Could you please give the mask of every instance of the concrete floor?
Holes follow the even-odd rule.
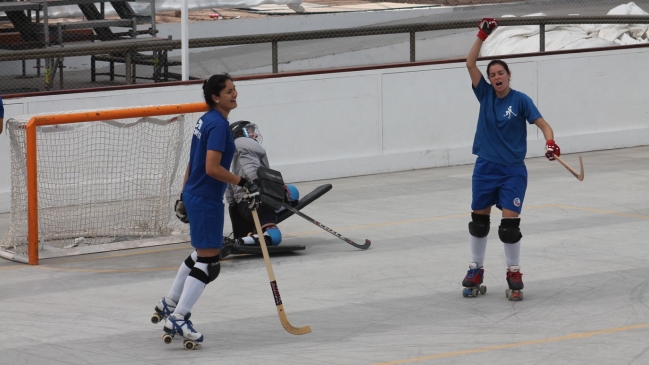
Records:
[[[161,340],[162,326],[149,323],[156,302],[167,293],[179,264],[191,251],[189,243],[65,258],[43,260],[38,267],[0,260],[0,305],[3,315],[0,337],[0,364],[355,364],[649,364],[649,193],[649,146],[584,153],[585,181],[579,182],[558,163],[541,158],[527,159],[530,181],[522,217],[522,265],[525,301],[507,301],[503,248],[497,237],[498,218],[494,216],[485,266],[487,295],[463,299],[461,283],[469,260],[468,229],[472,165],[331,180],[333,190],[303,211],[352,240],[372,239],[372,248],[362,252],[296,216],[281,224],[286,244],[306,244],[306,251],[272,257],[272,263],[289,321],[295,326],[311,325],[313,333],[293,337],[280,326],[263,259],[256,257],[231,256],[223,263],[220,277],[206,289],[191,315],[196,328],[206,336],[202,350],[185,351],[180,340],[166,346]],[[303,193],[324,182],[297,183]],[[577,155],[566,155],[564,160],[578,168]]]

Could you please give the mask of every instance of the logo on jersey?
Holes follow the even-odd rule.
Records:
[[[512,110],[512,106],[510,105],[505,113],[504,117],[506,117],[510,120],[512,115],[516,117],[517,115]]]
[[[513,203],[516,207],[520,207],[521,203],[521,202],[520,198],[516,197],[513,201]]]
[[[199,119],[196,124],[193,135],[196,136],[199,140],[201,137],[201,132],[200,130],[202,126],[203,122],[201,119]]]

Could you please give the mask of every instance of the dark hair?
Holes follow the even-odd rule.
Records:
[[[212,76],[204,82],[203,87],[203,91],[204,97],[206,104],[211,108],[215,108],[216,104],[212,98],[212,94],[218,96],[225,87],[226,81],[228,80],[232,81],[232,78],[229,74],[226,73],[222,74],[217,74]]]
[[[495,59],[497,60],[493,60],[488,64],[487,69],[487,77],[489,77],[489,71],[492,66],[497,64],[502,66],[509,75],[511,75],[511,73],[508,66],[506,62],[502,61],[503,60]]]

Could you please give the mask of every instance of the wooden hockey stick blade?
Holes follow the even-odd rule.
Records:
[[[280,321],[285,330],[291,334],[298,335],[306,334],[311,332],[310,326],[299,327],[295,327],[290,324],[284,310],[279,291],[271,264],[269,255],[262,232],[261,226],[256,209],[252,209],[252,215],[258,235],[258,239],[263,255],[270,283],[277,309]]]
[[[584,181],[584,172],[583,161],[581,156],[579,156],[580,168],[580,172],[578,173],[571,167],[558,156],[554,155],[554,158],[559,162],[580,181]]]

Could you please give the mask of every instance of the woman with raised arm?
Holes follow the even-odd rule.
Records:
[[[541,130],[546,141],[546,157],[551,160],[560,155],[560,150],[554,141],[553,130],[543,118],[531,99],[524,93],[511,89],[510,84],[511,73],[507,64],[501,60],[492,60],[487,67],[488,83],[476,64],[483,43],[498,26],[497,19],[485,18],[478,24],[479,32],[467,58],[466,64],[471,80],[474,93],[480,104],[480,108],[472,153],[478,156],[475,163],[472,180],[472,219],[469,224],[471,255],[471,260],[467,274],[462,282],[464,296],[477,296],[478,292],[485,293],[487,288],[482,286],[484,273],[483,267],[490,224],[490,213],[493,205],[502,210],[502,219],[497,233],[504,246],[507,270],[506,279],[508,284],[507,297],[511,300],[521,300],[523,285],[520,263],[521,232],[519,216],[521,212],[527,186],[527,172],[524,160],[527,149],[527,123],[534,124]]]
[[[206,285],[216,279],[220,272],[219,250],[222,246],[225,206],[223,200],[227,184],[236,184],[246,189],[250,196],[258,196],[259,190],[253,182],[229,172],[235,150],[235,146],[227,118],[231,110],[237,107],[237,92],[231,77],[227,74],[212,75],[203,85],[204,98],[209,110],[196,122],[191,144],[189,162],[186,170],[183,191],[175,206],[176,214],[183,221],[190,221],[190,233],[191,243],[195,250],[181,265],[169,293],[161,299],[151,320],[156,323],[166,318],[163,337],[164,343],[170,343],[177,333],[186,339],[184,345],[188,349],[198,348],[203,339],[202,334],[196,331],[189,319],[192,308],[201,295]]]

